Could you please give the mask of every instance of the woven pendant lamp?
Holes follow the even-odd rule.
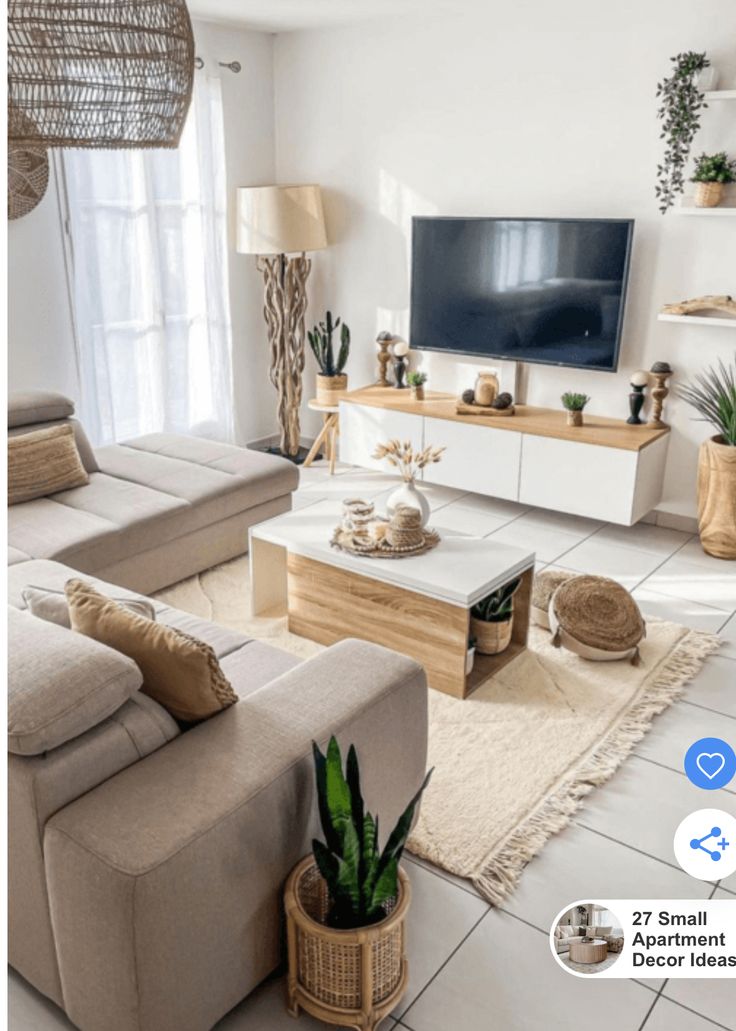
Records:
[[[177,147],[191,99],[194,70],[194,38],[185,0],[10,0],[8,7],[8,138],[13,144],[31,147],[134,148]]]

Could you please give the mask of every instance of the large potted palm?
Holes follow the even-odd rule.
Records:
[[[410,884],[399,864],[417,805],[431,774],[431,770],[399,819],[382,851],[379,846],[378,819],[366,811],[362,797],[357,753],[351,744],[344,773],[339,745],[333,735],[325,755],[313,744],[319,812],[325,842],[314,839],[312,854],[304,858],[290,874],[285,890],[288,956],[288,1009],[296,1017],[301,1009],[330,1024],[372,1030],[394,1007],[406,989],[407,972],[404,924],[410,900]]]
[[[726,559],[736,559],[736,364],[727,366],[720,360],[718,365],[695,377],[693,383],[680,387],[677,392],[680,397],[697,410],[702,421],[708,422],[718,432],[700,445],[698,471],[698,513],[700,540],[705,552],[715,557]]]

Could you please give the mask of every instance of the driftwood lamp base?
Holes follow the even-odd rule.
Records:
[[[303,254],[293,257],[283,254],[272,256],[257,256],[256,264],[264,279],[264,315],[267,326],[271,360],[269,378],[277,393],[281,452],[291,457],[298,455],[300,433],[299,412],[302,395],[302,377],[305,361],[305,316],[307,304],[306,285],[312,261]]]

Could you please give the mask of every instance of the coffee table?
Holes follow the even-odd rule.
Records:
[[[569,947],[569,959],[573,962],[581,964],[592,964],[605,961],[608,951],[608,943],[603,939],[595,939],[590,942],[579,942],[571,943]]]
[[[249,529],[252,614],[287,608],[289,631],[327,645],[351,636],[384,645],[418,660],[425,668],[430,686],[459,698],[465,698],[472,690],[526,648],[535,553],[485,539],[443,531],[439,547],[421,555],[396,559],[375,559],[348,554],[331,547],[329,540],[341,517],[340,504],[326,500],[253,526]],[[473,671],[466,675],[470,607],[496,589],[519,576],[522,582],[514,598],[514,621],[510,646],[498,656],[476,655]]]

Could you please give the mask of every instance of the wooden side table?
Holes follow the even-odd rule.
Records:
[[[317,400],[313,399],[308,402],[309,409],[321,413],[323,417],[323,426],[303,463],[304,468],[310,466],[321,448],[324,444],[326,456],[330,465],[330,474],[334,476],[337,453],[337,442],[339,435],[339,406],[321,404]]]

